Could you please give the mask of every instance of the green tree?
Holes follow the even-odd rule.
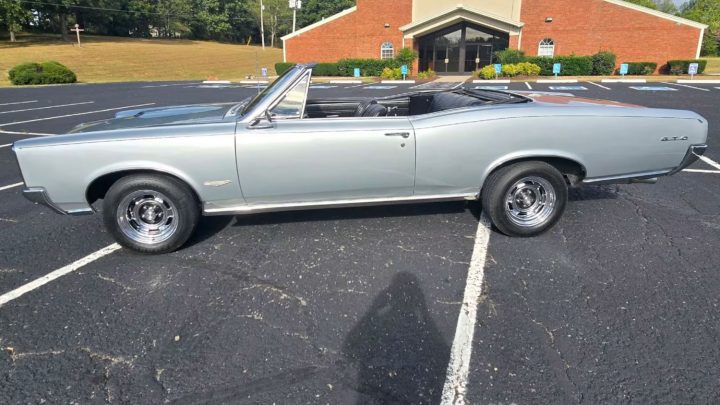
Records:
[[[672,0],[654,0],[655,3],[658,10],[666,13],[674,15],[678,13],[678,9]]]
[[[297,19],[298,27],[303,27],[311,24],[338,13],[344,10],[352,7],[356,4],[355,0],[335,0],[331,1],[325,0],[305,0],[302,4],[302,9],[298,11]]]
[[[706,30],[701,51],[703,55],[718,55],[718,36],[720,36],[720,0],[692,0],[683,7],[681,15],[686,18],[703,23],[710,27]]]
[[[11,42],[16,42],[16,33],[22,29],[23,25],[27,23],[31,16],[30,11],[25,8],[19,0],[0,0],[0,25],[4,25],[9,33]]]
[[[266,35],[266,41],[269,37],[269,43],[272,48],[276,43],[276,38],[289,31],[291,25],[292,11],[289,7],[289,2],[286,0],[261,0],[264,7],[263,18],[265,31],[270,34],[268,38]],[[254,16],[257,23],[258,28],[261,26],[260,21],[260,0],[249,0],[246,6],[249,13]]]

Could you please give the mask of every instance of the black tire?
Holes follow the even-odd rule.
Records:
[[[106,194],[103,204],[103,218],[106,228],[119,244],[140,253],[149,254],[169,253],[181,247],[192,235],[200,219],[200,211],[199,204],[192,191],[185,183],[169,176],[148,174],[141,174],[124,177],[113,184]]]
[[[482,189],[481,198],[483,211],[487,214],[497,229],[505,235],[517,237],[529,237],[538,235],[546,231],[555,225],[562,215],[566,207],[568,194],[566,181],[561,173],[554,167],[547,163],[539,161],[528,161],[514,164],[498,169],[489,176]],[[508,198],[512,192],[514,197],[512,202],[508,202]]]

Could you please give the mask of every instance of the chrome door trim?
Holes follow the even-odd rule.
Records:
[[[209,208],[207,203],[204,205],[203,214],[207,216],[226,215],[235,215],[259,213],[266,212],[289,211],[312,209],[371,206],[376,205],[384,205],[410,203],[424,203],[450,201],[475,200],[479,199],[479,194],[448,194],[444,195],[410,196],[402,197],[360,199],[322,201],[275,204],[268,204],[246,205],[223,208]]]

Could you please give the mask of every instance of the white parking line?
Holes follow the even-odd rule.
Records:
[[[56,134],[30,132],[6,131],[8,130],[6,130],[0,129],[0,134],[18,135],[39,136],[49,136],[58,135]]]
[[[533,89],[529,82],[524,82],[528,89],[532,90]]]
[[[702,88],[688,85],[675,83],[667,82],[661,82],[664,84],[683,87],[688,88],[704,91],[710,91],[710,89]]]
[[[0,114],[6,114],[22,112],[39,110],[57,108],[81,105],[90,104],[94,103],[94,101],[90,101],[88,102],[83,102],[67,104],[42,107],[26,109],[17,110],[5,111],[0,112]]]
[[[8,103],[1,103],[0,106],[14,105],[23,104],[35,103],[39,101],[36,100],[32,100],[32,101],[12,102]]]
[[[70,264],[35,280],[7,293],[0,296],[0,307],[9,302],[56,279],[62,276],[72,272],[121,248],[121,246],[115,243],[97,251]]]
[[[716,169],[720,169],[720,163],[714,161],[706,156],[699,156],[700,159],[706,163],[716,168]]]
[[[2,191],[13,188],[18,187],[24,184],[23,182],[19,182],[21,183],[17,183],[5,186],[0,187],[0,191]]]
[[[0,145],[0,149],[3,148],[9,147],[13,145],[11,144],[3,144],[5,145]]]
[[[612,89],[603,85],[601,85],[597,83],[589,81],[585,82],[596,86],[607,90],[611,90]]]
[[[695,173],[701,173],[716,174],[720,174],[720,170],[714,170],[694,169],[685,169],[682,171],[686,172]]]
[[[475,242],[465,288],[463,301],[461,306],[452,347],[441,399],[441,405],[460,404],[465,404],[472,348],[476,319],[478,303],[481,294],[491,226],[488,217],[483,212],[481,216],[475,238]]]
[[[0,124],[0,127],[4,126],[21,124],[42,121],[63,118],[84,115],[113,111],[133,108],[146,106],[155,105],[155,103],[144,103],[146,104],[133,105],[92,111],[72,114],[68,114],[59,116],[49,117],[36,119],[21,121],[5,123]]]

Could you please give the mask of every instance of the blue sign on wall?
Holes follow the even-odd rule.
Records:
[[[354,76],[355,78],[359,78],[360,76],[360,68],[354,68]]]
[[[401,74],[403,75],[407,75],[408,73],[408,66],[406,65],[402,65],[401,68]]]
[[[620,69],[620,73],[621,75],[625,75],[628,74],[629,68],[629,64],[628,64],[624,63],[626,64],[621,64]]]
[[[561,72],[561,63],[554,63],[553,66],[553,74],[560,74]]]
[[[494,64],[495,73],[499,75],[500,74],[502,73],[502,65],[500,64]]]

